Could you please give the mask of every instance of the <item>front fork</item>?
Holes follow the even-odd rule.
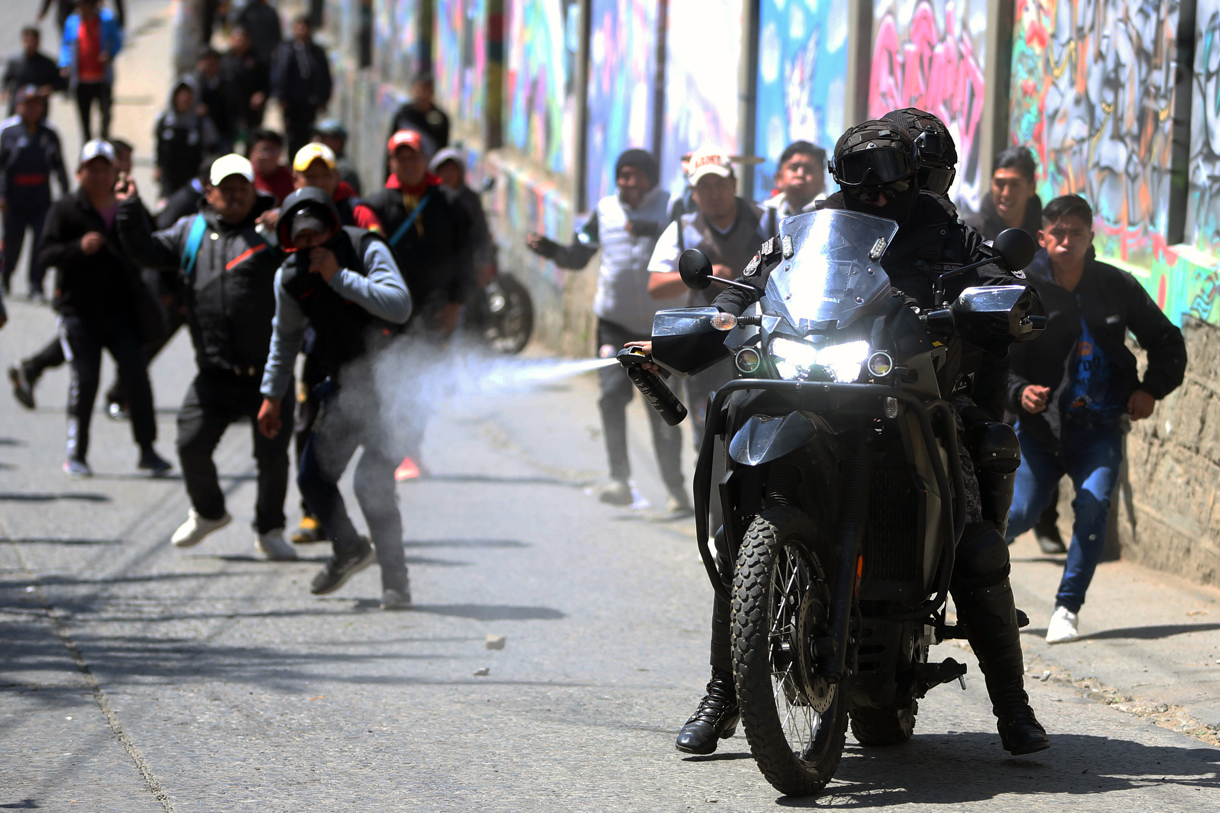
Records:
[[[863,547],[872,488],[872,459],[868,448],[865,444],[856,455],[846,460],[837,535],[837,566],[832,584],[829,635],[814,641],[813,645],[822,674],[832,683],[841,682],[847,671],[847,658],[851,643],[851,623],[857,610],[856,601],[863,570]]]

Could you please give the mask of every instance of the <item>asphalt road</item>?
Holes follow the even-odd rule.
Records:
[[[586,376],[523,392],[489,390],[441,406],[424,451],[433,477],[399,487],[416,608],[403,614],[379,611],[376,569],[364,572],[334,596],[315,600],[306,587],[325,549],[304,548],[307,561],[277,565],[256,559],[250,528],[254,489],[248,425],[231,428],[216,456],[236,522],[187,553],[167,541],[189,508],[180,479],[140,477],[128,427],[97,416],[91,480],[70,482],[61,473],[67,371],[57,369],[43,379],[34,413],[0,393],[0,809],[67,811],[760,811],[779,807],[894,808],[909,810],[1211,811],[1220,808],[1219,749],[1086,697],[1067,680],[1029,681],[1033,704],[1052,735],[1052,750],[1016,760],[1001,751],[974,658],[952,645],[933,655],[968,660],[967,690],[941,686],[922,704],[915,738],[902,748],[864,750],[851,741],[834,783],[819,799],[782,799],[761,779],[739,734],[709,758],[685,757],[671,746],[707,681],[707,622],[711,598],[687,523],[660,521],[651,510],[603,507],[587,492],[604,471],[594,380]],[[173,457],[174,410],[194,370],[189,343],[181,334],[153,366],[163,455]],[[0,339],[3,366],[41,345],[55,331],[51,311],[15,301]],[[1087,669],[1089,651],[1131,670],[1152,666],[1163,683],[1144,690],[1151,699],[1178,678],[1154,640],[1120,652],[1104,637],[1072,651]],[[655,505],[664,501],[638,401],[631,416],[632,450],[641,496]],[[154,16],[166,6],[146,0],[134,6]],[[156,64],[156,50],[132,54],[139,64]],[[504,650],[487,649],[488,635],[506,636]],[[1018,594],[1036,596],[1034,578]]]

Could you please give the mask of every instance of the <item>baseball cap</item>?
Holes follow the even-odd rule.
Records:
[[[95,158],[103,158],[113,165],[116,163],[116,155],[113,147],[109,142],[99,139],[95,139],[85,143],[81,151],[79,164],[83,166]]]
[[[30,84],[18,89],[15,95],[15,102],[20,103],[30,98],[44,98],[36,85]]]
[[[310,230],[323,235],[328,230],[320,216],[307,209],[295,215],[291,225],[290,236],[294,242],[302,231]]]
[[[451,147],[446,147],[436,153],[430,162],[429,169],[431,172],[436,173],[440,166],[446,162],[451,161],[455,162],[460,169],[465,170],[465,158],[461,150]]]
[[[390,154],[394,153],[401,147],[406,146],[410,147],[418,152],[423,152],[423,144],[421,135],[417,131],[404,129],[397,132],[391,137],[388,143],[388,150]]]
[[[337,118],[332,117],[324,120],[316,124],[313,128],[314,133],[320,135],[332,136],[347,139],[349,134],[341,121]]]
[[[691,155],[688,165],[688,172],[689,182],[692,186],[697,185],[700,179],[708,175],[714,175],[724,178],[732,177],[734,173],[730,156],[727,151],[713,148],[697,150]]]
[[[254,178],[254,172],[251,162],[243,156],[236,154],[229,154],[216,159],[211,166],[209,176],[209,181],[212,186],[217,186],[225,179],[234,175],[240,176],[253,183]]]
[[[295,154],[292,168],[298,172],[305,172],[314,161],[320,159],[331,169],[335,168],[337,160],[333,150],[324,144],[313,142],[304,146]]]

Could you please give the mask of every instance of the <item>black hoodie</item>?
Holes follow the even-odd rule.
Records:
[[[1071,384],[1070,364],[1082,334],[1082,317],[1097,346],[1113,366],[1114,394],[1123,408],[1135,389],[1143,389],[1159,401],[1182,383],[1187,360],[1185,344],[1180,330],[1174,326],[1133,276],[1113,266],[1097,261],[1090,247],[1082,280],[1073,293],[1055,284],[1048,254],[1041,249],[1026,271],[1027,281],[1040,295],[1047,314],[1047,327],[1037,339],[1011,347],[1008,396],[1009,408],[1017,413],[1022,427],[1049,445],[1062,435],[1064,390]],[[1052,392],[1048,408],[1040,414],[1030,414],[1021,407],[1021,393],[1030,385],[1048,386]],[[1144,378],[1140,380],[1134,355],[1126,346],[1125,335],[1128,329],[1147,352],[1148,362]]]

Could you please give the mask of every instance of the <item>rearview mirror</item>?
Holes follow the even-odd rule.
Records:
[[[1009,271],[1019,271],[1027,267],[1032,260],[1037,249],[1036,244],[1032,236],[1022,229],[1018,228],[1010,228],[1001,232],[993,241],[993,249],[998,253],[1003,264]]]
[[[700,291],[709,287],[713,273],[712,264],[703,252],[697,249],[688,249],[681,254],[678,263],[678,270],[684,285],[693,290]]]

